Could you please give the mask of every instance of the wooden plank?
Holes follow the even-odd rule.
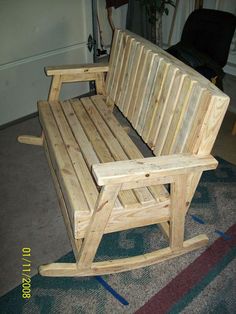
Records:
[[[157,156],[160,155],[163,147],[170,127],[171,127],[171,123],[179,97],[180,92],[183,82],[185,76],[179,71],[178,71],[174,73],[175,77],[174,76],[173,85],[169,88],[171,88],[171,92],[169,97],[168,97],[166,105],[166,109],[162,120],[160,128],[155,144],[154,154]]]
[[[64,142],[76,175],[81,186],[83,193],[90,208],[91,212],[93,212],[98,196],[98,191],[92,177],[90,172],[86,164],[79,146],[75,139],[68,123],[63,113],[61,106],[59,102],[50,102],[50,106],[59,129],[61,134],[61,136]]]
[[[169,67],[168,65],[166,76],[165,74],[165,79],[161,92],[158,96],[158,102],[157,107],[155,111],[155,115],[153,118],[153,122],[148,137],[148,141],[147,143],[152,150],[154,150],[156,146],[156,142],[161,126],[162,121],[165,114],[168,101],[169,98],[171,93],[172,87],[177,69],[171,65]]]
[[[150,132],[153,127],[154,127],[153,124],[155,124],[154,118],[156,117],[156,112],[159,104],[160,98],[160,97],[166,77],[167,71],[170,65],[162,58],[160,58],[155,80],[155,88],[153,92],[149,107],[148,108],[146,120],[149,121],[144,127],[142,134],[142,137],[149,147],[153,147],[155,145],[154,144],[150,142],[149,137]]]
[[[43,136],[37,137],[38,136],[23,135],[19,135],[17,139],[19,143],[34,145],[38,146],[42,146],[43,144]]]
[[[147,50],[143,48],[141,52],[140,59],[137,70],[136,75],[134,78],[134,85],[132,94],[132,98],[129,107],[127,117],[128,119],[131,123],[132,125],[132,117],[133,117],[136,106],[136,104],[138,100],[138,92],[141,87],[141,78],[145,69],[146,64],[148,55],[148,51]]]
[[[48,100],[51,101],[58,100],[60,92],[62,82],[61,80],[61,76],[59,75],[55,76],[53,76],[51,83],[50,89],[49,91]]]
[[[117,83],[119,80],[120,75],[124,57],[124,52],[126,44],[127,38],[123,32],[120,32],[118,37],[118,41],[116,51],[117,52],[114,64],[114,66],[111,70],[113,73],[110,74],[109,80],[112,80],[110,84],[110,88],[109,90],[107,89],[109,97],[114,101],[115,101],[115,97],[117,88]]]
[[[84,276],[103,275],[113,273],[117,273],[127,271],[144,267],[162,262],[182,255],[205,246],[208,242],[208,237],[204,234],[203,234],[184,241],[183,248],[177,251],[173,252],[170,247],[165,248],[149,253],[133,257],[118,259],[92,263],[91,268],[85,270],[83,269],[79,270],[76,263],[53,263],[46,265],[40,266],[39,271],[42,276],[51,276],[60,277],[69,276],[73,277],[78,276]]]
[[[178,102],[176,107],[172,118],[170,127],[161,153],[163,155],[168,155],[172,153],[172,146],[174,143],[177,135],[180,129],[183,122],[183,120],[184,114],[188,104],[189,98],[191,94],[194,83],[188,76],[186,76],[183,83],[179,97]]]
[[[74,110],[71,105],[70,101],[64,101],[62,104],[62,108],[65,115],[68,121],[70,121],[70,127],[77,142],[80,148],[84,158],[90,170],[91,170],[92,165],[95,164],[99,163],[99,159],[95,152],[91,143],[86,135],[82,126],[76,115]],[[81,105],[79,101],[78,102],[75,106],[79,106]]]
[[[134,143],[122,127],[115,117],[106,107],[103,98],[99,96],[92,96],[91,98],[96,107],[99,111],[101,115],[105,120],[110,129],[119,142],[122,147],[127,155],[129,159],[134,159],[143,158],[142,154]],[[152,186],[148,188],[157,201],[164,201],[169,195],[165,188],[161,186]],[[141,203],[153,202],[152,195],[149,194],[145,188],[145,191],[139,190],[137,196]]]
[[[74,231],[71,225],[70,219],[68,213],[68,208],[67,210],[66,204],[59,182],[52,164],[48,148],[46,141],[44,141],[44,147],[47,159],[52,176],[55,188],[58,198],[61,211],[67,231],[68,236],[71,244],[76,261],[78,262],[79,256],[78,254],[80,250],[82,244],[82,240],[80,239],[76,239],[76,235],[72,232]]]
[[[172,152],[175,153],[179,153],[183,152],[185,145],[192,130],[192,126],[197,116],[198,107],[202,104],[200,102],[202,94],[204,90],[198,85],[200,84],[196,84],[193,88],[191,95],[190,95],[188,103],[185,111],[183,115],[183,121],[180,129],[179,130],[178,134],[176,134],[175,140],[172,144]]]
[[[59,132],[57,125],[50,108],[48,102],[41,101],[38,104],[40,121],[42,125],[46,139],[48,142],[50,152],[51,160],[54,166],[57,170],[58,178],[63,193],[70,218],[75,234],[76,230],[75,221],[77,216],[80,216],[82,220],[82,218],[89,217],[91,214],[90,210],[84,195],[80,184],[74,172],[74,170],[63,141]]]
[[[212,148],[221,125],[229,104],[229,100],[230,100],[228,96],[224,97],[212,96],[211,100],[209,104],[208,112],[206,114],[202,123],[202,127],[195,145],[194,150],[195,151],[197,146],[199,147],[197,153],[200,154],[205,154],[205,152],[210,151],[211,151]]]
[[[216,159],[211,156],[199,156],[187,154],[178,154],[176,155],[164,156],[144,158],[144,159],[118,161],[110,163],[103,164],[93,165],[93,173],[98,184],[98,185],[115,184],[142,180],[149,179],[154,179],[160,177],[171,176],[188,173],[196,171],[202,171],[206,170],[215,169],[218,163]]]
[[[109,68],[108,64],[104,63],[99,63],[97,64],[78,64],[68,65],[52,66],[46,67],[45,70],[46,74],[50,76],[51,75],[59,75],[76,74],[91,73],[95,73],[108,72]]]
[[[102,163],[110,162],[115,160],[114,157],[109,150],[104,141],[104,138],[102,138],[96,127],[97,126],[97,122],[95,119],[96,126],[91,119],[91,115],[87,113],[81,102],[77,100],[71,100],[72,106],[82,126],[96,153],[99,159]],[[138,205],[137,200],[135,196],[132,191],[121,191],[119,194],[119,198],[121,202],[124,207],[128,207]],[[103,127],[104,123],[100,126]],[[110,142],[107,144],[110,146]],[[106,138],[107,134],[106,133],[105,138]],[[114,141],[113,144],[114,147]]]
[[[114,94],[114,100],[116,104],[121,110],[122,111],[120,104],[121,104],[121,95],[123,94],[127,84],[127,78],[132,62],[136,46],[134,44],[135,42],[133,38],[128,37],[127,40],[124,52],[123,51],[124,56],[121,68],[119,79],[116,83],[116,86]]]
[[[137,74],[141,57],[143,52],[144,46],[141,46],[140,43],[139,43],[135,41],[133,45],[134,47],[135,45],[135,52],[133,58],[130,58],[128,62],[128,67],[129,71],[127,73],[127,81],[124,92],[121,97],[120,101],[119,102],[119,107],[122,108],[123,115],[127,117],[130,105],[134,96],[134,90],[137,78]]]
[[[119,123],[114,116],[114,115],[107,110],[103,99],[102,98],[98,96],[93,96],[95,97],[91,97],[91,99],[103,118],[104,118],[111,131],[118,141],[127,156],[126,159],[131,158],[135,158],[134,156],[136,156],[136,158],[142,158],[143,157],[139,150]],[[153,203],[156,202],[153,197],[152,195],[147,188],[139,189],[139,188],[135,190],[135,193],[137,197],[141,204]]]
[[[116,160],[127,160],[128,158],[118,141],[106,124],[94,105],[90,99],[91,98],[83,98],[82,97],[81,102],[83,105],[89,116],[96,126],[96,128],[107,147],[108,147],[111,154],[115,161]],[[133,205],[137,206],[140,205],[133,191],[121,191],[119,195],[120,196],[125,194],[127,198],[124,203],[122,198],[120,203],[122,203],[124,207],[135,206]]]
[[[114,32],[112,42],[111,51],[109,59],[109,70],[107,74],[106,85],[106,89],[109,95],[113,80],[114,70],[117,54],[119,43],[121,41],[119,41],[121,30],[116,29]]]
[[[103,187],[100,193],[96,204],[95,209],[86,232],[85,236],[79,255],[79,260],[78,269],[86,269],[90,268],[103,235],[110,216],[114,206],[115,201],[117,197],[120,187],[120,185],[112,186],[107,186]]]
[[[160,60],[158,55],[153,55],[152,62],[151,62],[147,77],[146,78],[146,83],[145,81],[146,86],[143,92],[143,99],[140,113],[138,118],[136,130],[142,137],[143,128],[144,130],[145,125],[147,125],[151,122],[147,119],[146,118],[147,114],[150,103],[153,97],[153,94],[156,89],[155,90],[156,84],[155,79],[157,75],[158,66],[159,64],[159,60]]]
[[[135,105],[131,121],[132,124],[137,131],[138,124],[140,115],[142,110],[142,106],[143,106],[145,101],[146,91],[148,89],[148,80],[150,76],[151,71],[150,71],[153,65],[155,55],[151,51],[147,51],[147,53],[146,57],[144,61],[145,65],[144,64],[143,70],[139,79],[140,81],[139,88],[137,92],[137,96]]]
[[[109,162],[113,160],[114,160],[111,155],[110,151],[109,151],[97,130],[94,124],[91,120],[89,116],[83,106],[80,100],[74,99],[70,100],[71,103],[75,113],[79,121],[79,122],[82,126],[87,138],[88,138],[92,146],[92,148],[95,152],[100,162]],[[87,154],[90,151],[84,151],[85,157],[85,159],[90,158]]]
[[[186,210],[186,201],[187,183],[188,179],[187,175],[179,175],[171,185],[171,208],[170,231],[170,246],[173,251],[177,251],[183,248],[184,236],[184,230]]]

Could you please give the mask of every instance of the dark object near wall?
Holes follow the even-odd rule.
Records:
[[[181,38],[181,41],[167,50],[168,52],[192,67],[207,78],[211,80],[221,89],[223,89],[222,80],[224,76],[223,67],[226,65],[232,38],[235,30],[236,22],[236,17],[231,13],[207,9],[199,9],[192,12],[185,23]]]
[[[123,5],[128,3],[128,0],[106,0],[106,8],[114,7],[117,8]]]
[[[153,38],[156,36],[153,36],[153,29],[152,25],[149,20],[149,18],[145,9],[138,0],[129,0],[128,5],[127,17],[126,24],[126,28],[131,31],[153,42]]]

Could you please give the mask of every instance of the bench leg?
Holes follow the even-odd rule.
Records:
[[[40,267],[39,271],[42,276],[88,276],[101,275],[121,272],[148,266],[168,260],[200,248],[206,245],[208,241],[208,237],[203,234],[188,240],[184,241],[184,226],[186,211],[186,196],[188,175],[181,175],[176,178],[175,182],[171,184],[171,216],[170,223],[167,227],[169,235],[170,246],[166,248],[149,253],[133,257],[99,262],[93,262],[94,258],[103,235],[105,228],[110,216],[115,200],[120,189],[120,186],[106,186],[102,188],[96,207],[86,234],[81,246],[78,248],[77,263],[54,263],[46,265]]]

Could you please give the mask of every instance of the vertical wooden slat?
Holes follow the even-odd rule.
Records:
[[[196,84],[194,87],[192,92],[189,98],[189,101],[183,116],[183,121],[180,129],[177,135],[176,136],[175,141],[172,145],[172,153],[179,153],[183,152],[185,145],[186,142],[190,134],[192,129],[192,125],[197,116],[197,111],[201,104],[201,98],[203,91],[203,89],[198,85],[200,84]]]
[[[131,75],[132,70],[135,66],[134,62],[137,51],[137,47],[139,43],[133,39],[131,42],[130,50],[128,54],[128,56],[125,56],[126,62],[126,66],[123,72],[123,78],[120,78],[121,81],[118,90],[117,96],[115,101],[120,110],[123,112],[124,102],[125,97],[127,93],[131,93],[130,86],[130,81],[134,80],[133,79]]]
[[[170,64],[167,64],[165,60],[162,58],[160,58],[158,67],[157,71],[157,75],[155,79],[155,89],[153,92],[152,99],[150,100],[150,104],[148,108],[146,120],[149,121],[144,127],[142,134],[142,138],[143,138],[145,142],[148,142],[149,135],[154,123],[155,123],[154,118],[156,115],[156,111],[159,103],[160,95],[161,95],[166,76],[167,72],[167,68],[168,69]]]
[[[171,125],[172,118],[177,104],[182,84],[183,84],[184,75],[178,70],[179,71],[176,71],[172,87],[171,88],[171,93],[167,101],[165,113],[162,120],[159,133],[156,140],[155,145],[154,153],[156,156],[160,155],[162,149],[164,145],[169,129]]]
[[[142,49],[140,60],[136,74],[136,75],[134,78],[134,85],[132,97],[129,107],[128,113],[127,116],[128,120],[132,123],[132,118],[135,110],[136,104],[138,101],[138,92],[141,87],[141,78],[145,69],[146,64],[147,60],[148,52],[146,49]]]
[[[171,123],[168,134],[167,135],[166,140],[161,153],[163,155],[167,155],[172,153],[172,145],[174,142],[183,121],[183,117],[188,103],[189,97],[191,93],[193,85],[193,81],[187,76],[186,76],[183,83],[179,97],[177,106],[176,106],[174,114]]]
[[[122,64],[118,65],[120,66],[120,74],[117,79],[116,84],[113,85],[113,98],[117,106],[120,107],[119,104],[120,104],[119,100],[122,92],[125,87],[125,81],[127,77],[127,72],[129,72],[128,66],[128,62],[130,58],[131,60],[134,52],[134,48],[133,43],[135,42],[133,38],[127,36],[126,38],[124,51],[123,52],[123,60]]]
[[[137,84],[137,79],[139,79],[137,76],[138,71],[141,58],[143,52],[144,46],[137,42],[137,46],[133,60],[132,66],[129,69],[129,74],[128,82],[124,96],[121,100],[120,107],[122,110],[123,114],[127,117],[131,103],[132,103],[134,98],[135,98],[134,92],[135,88],[135,84]]]
[[[160,129],[163,118],[166,112],[166,106],[171,93],[172,87],[172,85],[174,81],[175,74],[177,70],[177,68],[171,65],[167,68],[167,72],[161,93],[158,98],[159,98],[157,105],[157,108],[155,112],[155,116],[153,118],[153,123],[148,138],[148,144],[151,149],[155,149],[155,145]]]
[[[109,70],[107,74],[106,85],[106,89],[108,94],[110,94],[111,87],[113,80],[114,70],[116,61],[117,53],[117,52],[119,48],[119,41],[121,34],[121,30],[116,29],[113,36],[111,52],[109,60]]]
[[[149,124],[149,122],[146,118],[148,109],[150,105],[150,102],[152,99],[153,94],[155,90],[155,78],[156,78],[159,61],[159,56],[157,55],[153,55],[153,59],[151,64],[150,65],[149,73],[148,74],[146,80],[146,87],[144,91],[144,94],[140,113],[137,124],[136,130],[142,137],[142,132],[146,124]]]
[[[132,114],[131,122],[135,129],[137,129],[139,119],[143,104],[145,99],[146,91],[148,89],[148,85],[147,83],[150,76],[151,69],[153,65],[154,58],[154,54],[149,50],[147,53],[144,63],[145,63],[145,65],[139,79],[140,81],[139,85],[139,89],[137,91],[137,98],[134,106],[133,116]]]
[[[111,86],[109,93],[109,97],[114,101],[115,101],[115,97],[117,89],[117,84],[118,84],[121,71],[124,59],[124,52],[125,50],[128,37],[123,33],[120,33],[120,35],[118,38],[118,44],[119,44],[116,57],[114,68],[113,72],[114,71],[112,79]]]

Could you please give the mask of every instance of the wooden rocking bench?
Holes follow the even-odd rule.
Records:
[[[185,216],[203,171],[216,168],[217,162],[210,154],[229,102],[229,98],[212,84],[193,70],[148,41],[127,31],[115,30],[109,65],[95,65],[46,68],[47,74],[53,76],[52,84],[48,101],[38,101],[39,116],[43,131],[42,137],[19,136],[19,142],[44,146],[75,257],[77,263],[53,263],[40,267],[40,274],[47,276],[85,276],[106,274],[125,271],[149,265],[169,259],[199,248],[207,244],[208,239],[206,235],[200,235],[184,241],[184,232]],[[158,224],[169,241],[169,246],[154,252],[122,259],[94,262],[95,255],[103,234],[152,224]],[[96,81],[97,95],[80,99],[58,101],[62,82],[89,81]],[[117,106],[146,144],[152,149],[155,157],[145,158],[113,114],[113,105]],[[166,183],[170,185],[170,193],[165,187]]]

